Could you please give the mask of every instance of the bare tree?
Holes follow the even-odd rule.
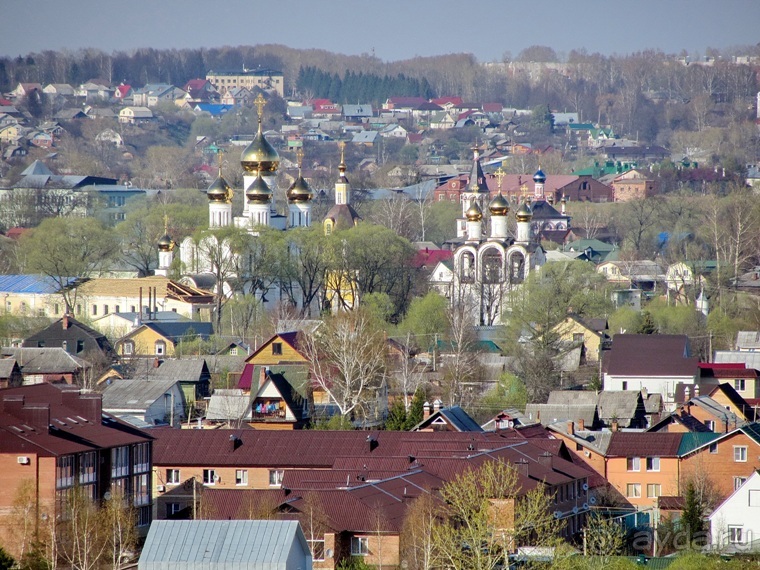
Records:
[[[407,509],[402,529],[400,544],[402,562],[408,570],[427,570],[433,567],[435,556],[435,545],[433,539],[433,528],[437,523],[441,510],[441,504],[429,493],[425,492],[418,496]]]
[[[410,395],[413,396],[424,381],[424,365],[418,363],[412,354],[413,334],[408,332],[405,339],[398,365],[392,372],[398,391],[402,394],[406,412],[408,413],[410,408]]]
[[[364,416],[370,409],[369,400],[377,398],[377,392],[384,387],[386,378],[386,342],[384,332],[362,308],[349,312],[342,312],[327,318],[322,326],[312,333],[302,335],[304,351],[310,363],[313,384],[328,394],[344,417],[355,415]]]

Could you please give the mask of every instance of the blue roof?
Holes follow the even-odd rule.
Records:
[[[458,406],[453,406],[449,408],[440,409],[441,414],[445,416],[448,420],[462,432],[484,432],[483,428],[460,407]]]
[[[207,112],[213,116],[223,115],[235,106],[231,105],[221,104],[201,103],[198,103],[194,108],[199,111]]]
[[[59,288],[55,281],[50,277],[43,275],[38,275],[34,274],[30,275],[22,274],[12,275],[0,275],[0,291],[7,293],[21,293],[44,294],[54,293],[58,292]],[[70,284],[76,281],[76,278],[67,278],[66,284]]]

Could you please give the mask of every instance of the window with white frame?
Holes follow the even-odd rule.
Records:
[[[214,485],[218,480],[214,469],[203,469],[203,483],[207,485]]]
[[[144,443],[139,443],[134,446],[133,451],[134,473],[144,473],[150,471],[150,444],[146,442]]]
[[[284,470],[269,470],[269,485],[278,487],[282,485],[282,481],[284,476]]]
[[[641,498],[641,484],[637,483],[628,483],[627,486],[627,491],[626,496],[630,498]]]
[[[747,478],[745,477],[741,477],[737,476],[733,478],[734,480],[734,490],[737,490],[746,482]]]
[[[171,503],[166,503],[166,514],[167,518],[172,516],[178,513],[181,509],[182,508],[180,503],[173,502]]]
[[[734,446],[734,462],[747,462],[747,446]]]
[[[243,486],[248,486],[248,471],[244,469],[237,469],[236,472],[236,485]]]
[[[647,497],[650,498],[661,497],[661,484],[647,484]]]
[[[155,344],[155,355],[160,356],[165,354],[166,349],[166,345],[164,341],[156,341]]]
[[[715,421],[711,420],[705,420],[704,423],[705,425],[709,430],[714,432],[715,430]]]
[[[646,457],[646,471],[660,471],[660,457]]]
[[[729,543],[736,544],[743,543],[743,528],[740,526],[735,526],[733,525],[728,527]]]
[[[627,471],[640,471],[640,457],[630,457],[628,458],[627,459]]]
[[[180,469],[166,469],[166,484],[175,485],[180,483]]]
[[[359,537],[355,536],[351,538],[351,556],[367,556],[369,553],[368,541],[368,537]]]
[[[314,539],[312,540],[307,540],[311,551],[313,560],[316,561],[323,561],[325,558],[325,543],[324,539]]]
[[[712,454],[717,454],[718,452],[718,445],[717,443],[713,443],[709,445],[709,453]]]
[[[734,389],[737,391],[745,391],[745,379],[741,378],[743,379],[734,379]]]

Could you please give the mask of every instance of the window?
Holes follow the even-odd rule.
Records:
[[[115,305],[114,310],[115,313],[119,313],[120,311],[120,307],[119,305]]]
[[[715,430],[715,421],[711,420],[705,420],[704,423],[705,425],[709,430],[714,432]]]
[[[71,455],[59,457],[57,461],[56,474],[56,488],[60,489],[74,486],[74,460],[75,458],[72,454]]]
[[[734,490],[738,490],[746,481],[747,477],[740,477],[736,476],[738,477],[734,477]]]
[[[717,454],[718,452],[718,445],[717,443],[713,443],[709,445],[709,453],[712,454]]]
[[[638,457],[631,457],[627,458],[627,471],[640,471],[640,458]]]
[[[92,315],[94,316],[98,314],[97,310],[97,306],[96,305],[92,305]]]
[[[169,484],[175,485],[180,483],[180,469],[166,469],[166,483]]]
[[[139,473],[149,472],[150,468],[150,450],[149,443],[139,443],[134,446],[133,453],[134,472]]]
[[[81,353],[84,349],[84,340],[80,340],[82,339],[78,340],[77,341],[76,353],[78,354]]]
[[[313,540],[307,540],[312,553],[313,561],[323,561],[325,558],[325,543],[324,539],[315,539]]]
[[[630,498],[641,498],[641,484],[637,483],[633,483],[631,484],[627,484],[627,491],[626,496]]]
[[[151,497],[149,480],[149,474],[146,473],[133,476],[133,488],[134,506],[138,507],[150,504]]]
[[[231,356],[237,356],[238,354],[238,348],[236,347],[232,347],[231,349],[230,347],[229,354]]]
[[[54,304],[54,314],[57,315],[60,313],[60,308],[59,304]]]
[[[269,486],[281,486],[284,474],[284,471],[280,470],[269,470]]]
[[[130,341],[128,341],[123,344],[123,351],[124,355],[132,355],[134,352],[134,343]]]
[[[584,333],[574,333],[573,336],[573,342],[576,343],[583,343],[584,341]]]
[[[97,467],[96,468],[97,460],[97,452],[86,452],[80,455],[79,466],[79,483],[82,484],[94,483],[96,481]]]
[[[647,497],[652,498],[660,497],[661,493],[661,484],[647,484]]]
[[[211,469],[203,469],[203,483],[207,485],[214,485],[218,479],[216,475],[215,470]]]
[[[734,446],[734,462],[747,462],[747,446]]]
[[[660,457],[647,457],[646,460],[646,471],[660,471]]]
[[[351,537],[351,556],[366,556],[369,554],[368,541],[368,537]]]
[[[108,305],[104,305],[104,309],[103,311],[104,315],[107,315],[109,312],[109,307]]]
[[[278,342],[276,342],[272,344],[272,354],[275,355],[282,355],[282,343]]]
[[[734,379],[734,389],[737,391],[745,391],[745,379]]]
[[[622,390],[627,390],[628,388],[628,383],[627,381],[623,381],[622,384]]]
[[[180,503],[166,503],[166,516],[167,518],[171,517],[176,514],[181,510],[181,506]]]
[[[111,451],[111,478],[128,476],[129,472],[129,446],[122,446],[124,447],[113,448]]]
[[[248,486],[248,474],[247,470],[239,469],[236,472],[236,485]]]
[[[155,344],[155,353],[157,356],[164,355],[165,353],[166,346],[164,341],[156,341]]]
[[[728,526],[729,538],[729,542],[733,544],[742,543],[743,541],[743,528],[740,526]]]

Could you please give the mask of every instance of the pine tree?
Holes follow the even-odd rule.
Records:
[[[693,546],[699,545],[704,539],[705,531],[703,514],[703,506],[697,496],[696,488],[692,482],[689,482],[686,489],[684,510],[680,520],[681,530],[687,534],[689,544]]]

